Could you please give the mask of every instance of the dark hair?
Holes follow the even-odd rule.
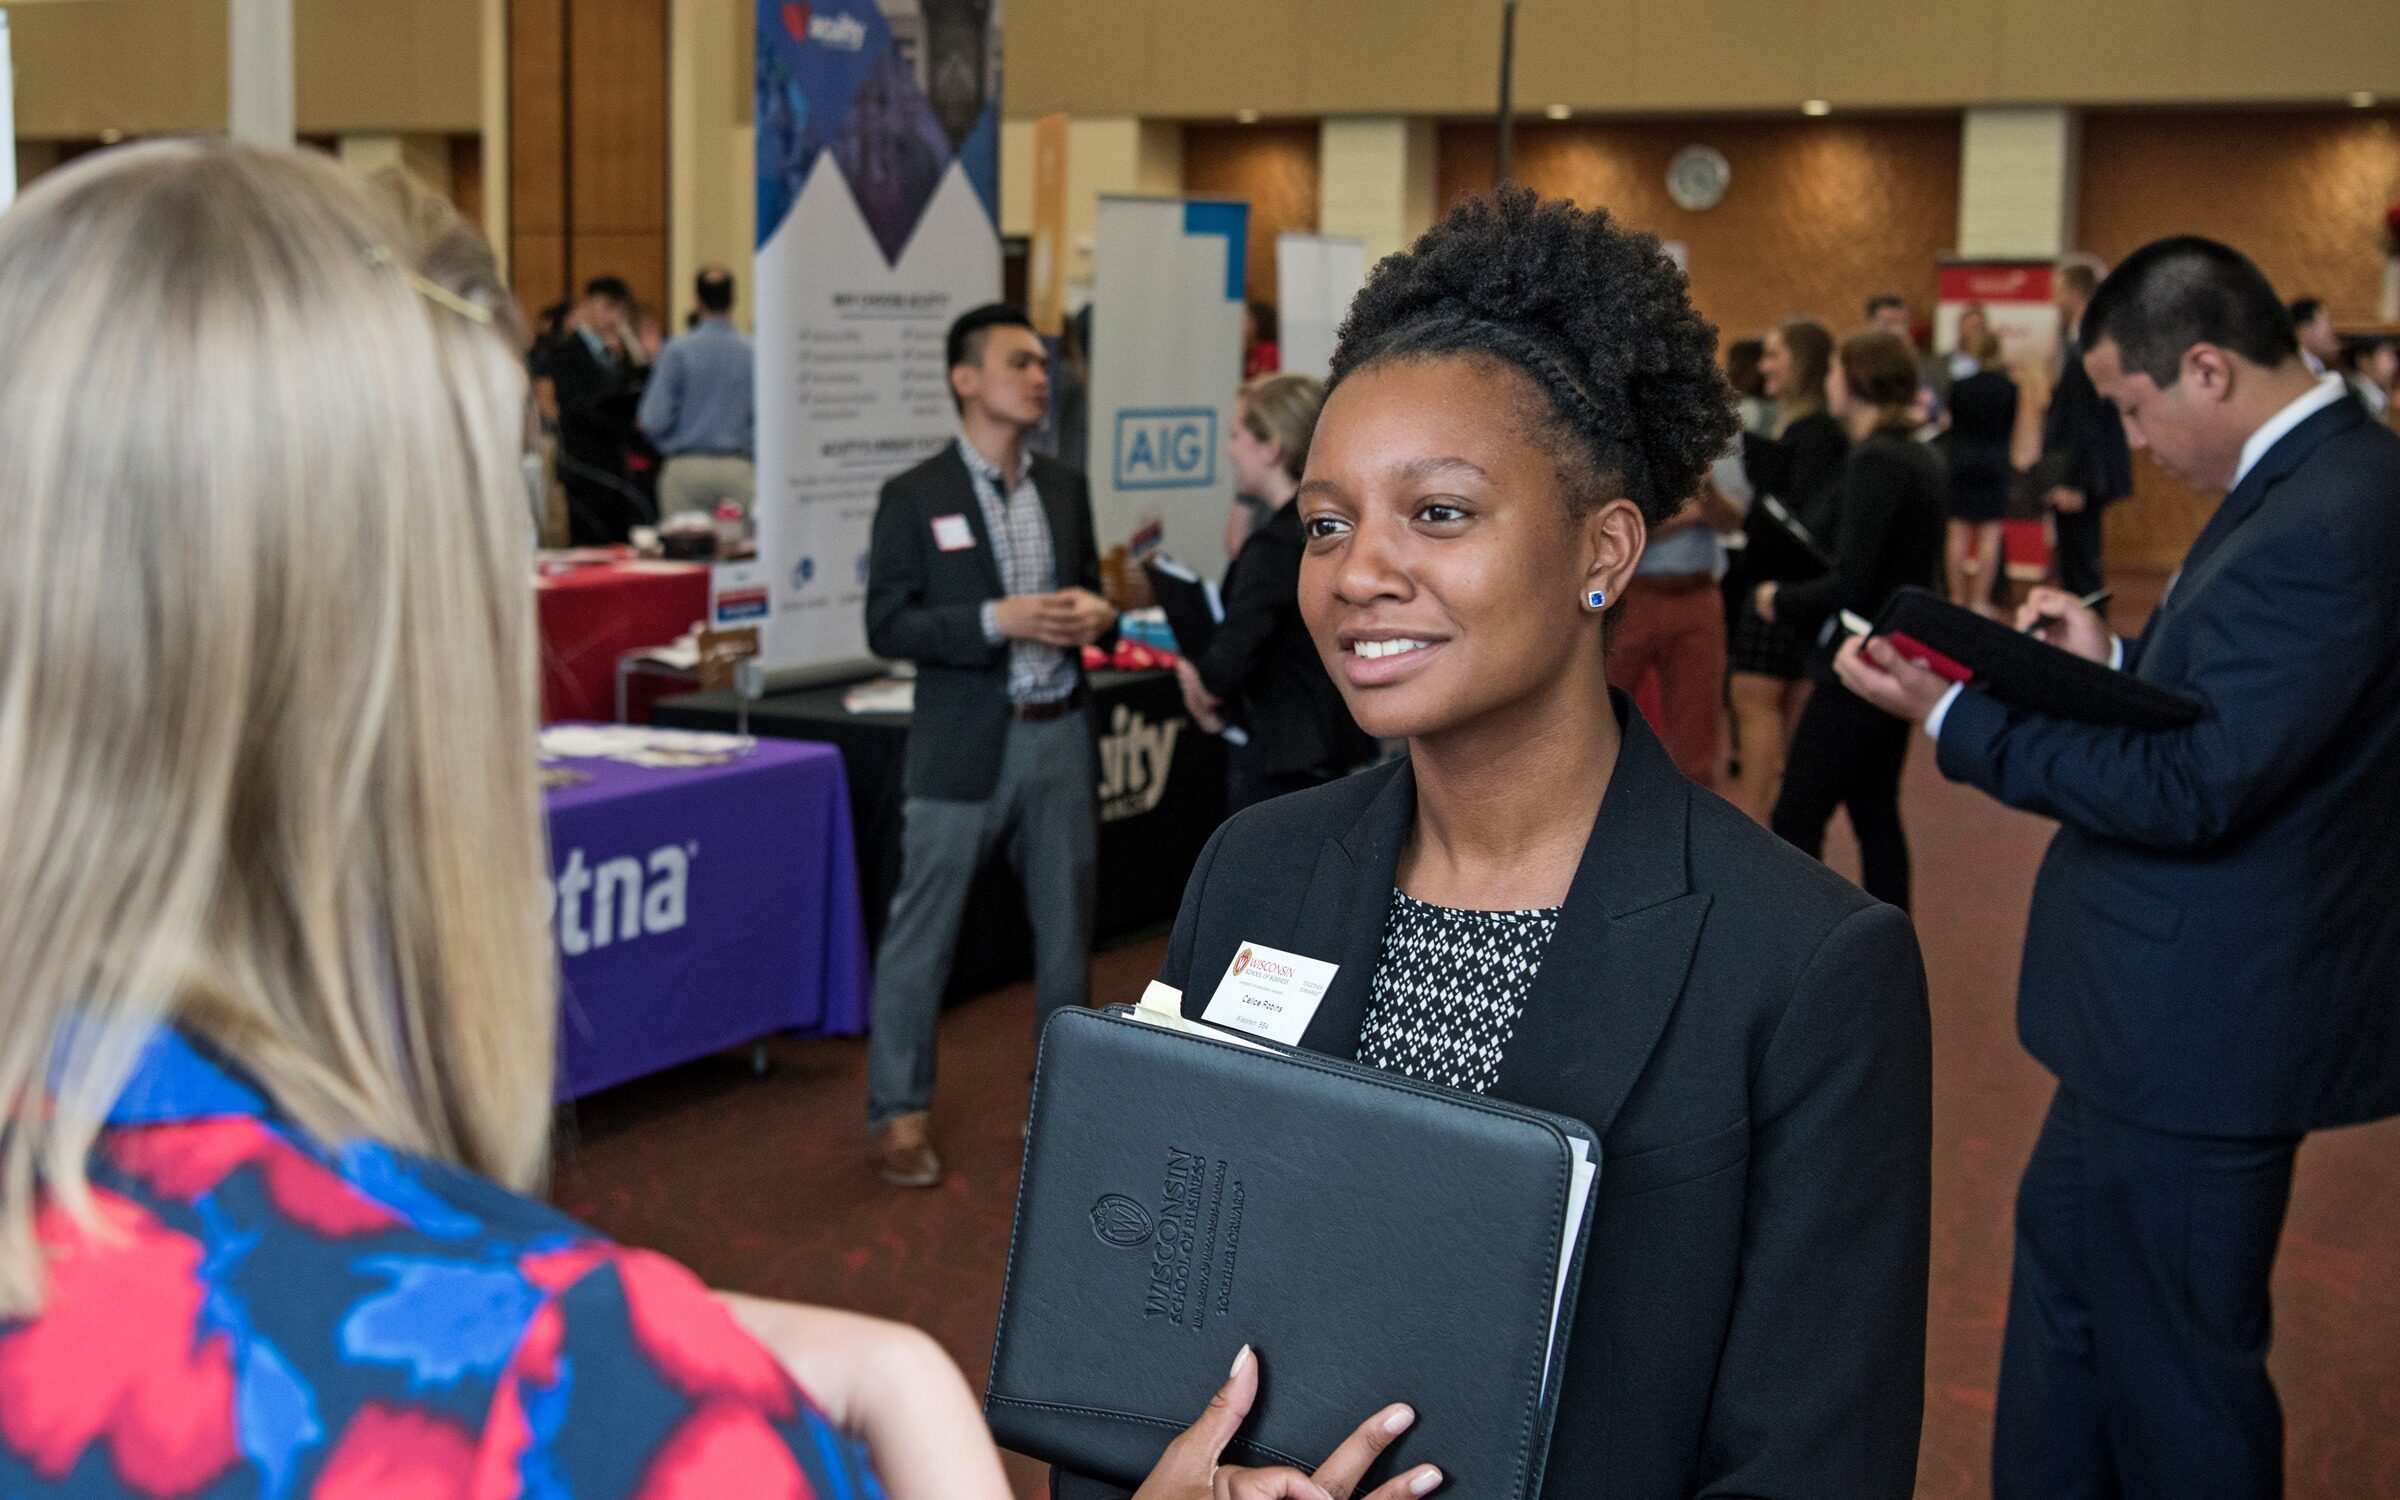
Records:
[[[1276,306],[1257,299],[1247,301],[1247,308],[1251,317],[1255,340],[1261,343],[1277,343],[1279,336],[1279,318]]]
[[[1919,376],[1915,357],[1905,341],[1888,329],[1870,328],[1852,334],[1843,340],[1837,353],[1843,376],[1852,394],[1887,414],[1911,407],[1917,395]]]
[[[2311,296],[2292,301],[2289,305],[2289,316],[2292,326],[2296,330],[2314,322],[2325,307],[2322,299]]]
[[[1680,506],[1736,431],[1729,393],[1716,362],[1716,331],[1691,307],[1686,280],[1652,235],[1622,228],[1603,209],[1584,210],[1512,185],[1460,204],[1410,249],[1382,260],[1354,301],[1340,331],[1328,390],[1358,371],[1386,361],[1477,355],[1520,371],[1543,396],[1542,433],[1560,450],[1562,483],[1577,514],[1622,495],[1655,522]]]
[[[2254,364],[2274,368],[2298,356],[2290,312],[2261,271],[2240,252],[2210,239],[2186,235],[2157,240],[2136,251],[2100,284],[2084,314],[2081,344],[2086,353],[2104,339],[2116,342],[2124,369],[2144,373],[2163,389],[2179,379],[2184,353],[2200,342],[2219,346]]]
[[[1728,346],[1725,360],[1728,383],[1738,395],[1763,399],[1764,393],[1760,362],[1764,348],[1763,339],[1755,336],[1736,340]]]
[[[586,298],[599,298],[629,305],[633,302],[632,290],[623,278],[613,275],[601,275],[592,278],[584,285],[583,294]]]
[[[1793,316],[1777,325],[1774,332],[1784,344],[1791,361],[1790,388],[1780,400],[1787,416],[1825,409],[1825,382],[1835,351],[1835,341],[1823,324],[1804,316]]]
[[[735,298],[735,282],[731,272],[722,266],[710,266],[698,273],[694,283],[695,297],[700,307],[711,314],[723,314],[731,311]]]
[[[2088,256],[2077,255],[2068,257],[2059,263],[2054,274],[2058,285],[2088,299],[2104,275],[2105,268]]]
[[[1011,303],[991,303],[970,310],[955,320],[949,328],[946,341],[946,364],[949,368],[980,364],[989,332],[998,327],[1016,327],[1033,331],[1031,321],[1023,308]]]
[[[1866,319],[1872,321],[1880,311],[1887,307],[1897,307],[1906,313],[1906,303],[1904,297],[1891,293],[1881,293],[1868,297],[1864,310]]]

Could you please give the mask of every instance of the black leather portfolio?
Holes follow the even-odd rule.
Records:
[[[1411,1404],[1419,1419],[1379,1461],[1359,1492],[1420,1461],[1440,1465],[1454,1500],[1523,1500],[1539,1490],[1586,1239],[1599,1149],[1589,1129],[1571,1120],[1246,1037],[1223,1040],[1134,1018],[1144,1011],[1060,1012],[1042,1036],[1020,1194],[984,1411],[1002,1446],[1132,1489],[1217,1390],[1245,1342],[1261,1357],[1261,1394],[1224,1462],[1314,1469],[1364,1420],[1394,1401]]]
[[[2170,730],[2196,723],[2204,710],[2200,701],[2081,657],[1912,586],[1895,592],[1875,623],[1875,633],[1889,637],[1905,654],[1918,655],[1910,646],[1926,648],[1939,657],[1929,665],[2013,707],[2078,721],[2141,730]]]
[[[1143,561],[1143,569],[1176,641],[1178,653],[1189,660],[1204,654],[1222,618],[1222,607],[1211,585],[1190,570],[1169,558],[1157,557]]]

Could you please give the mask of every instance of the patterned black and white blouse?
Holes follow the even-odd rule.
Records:
[[[1357,1056],[1359,1062],[1431,1083],[1481,1093],[1490,1090],[1558,921],[1560,908],[1502,911],[1458,910],[1417,901],[1394,888],[1387,917],[1381,956],[1373,978]]]

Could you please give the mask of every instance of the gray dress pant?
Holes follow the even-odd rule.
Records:
[[[876,957],[869,1062],[869,1118],[872,1128],[929,1107],[935,1083],[937,1026],[970,886],[981,864],[1004,847],[1023,887],[1035,946],[1035,1032],[1058,1009],[1087,1004],[1097,865],[1096,762],[1086,714],[1074,711],[1051,721],[1009,723],[997,786],[988,800],[975,803],[909,797],[905,803],[901,877]]]

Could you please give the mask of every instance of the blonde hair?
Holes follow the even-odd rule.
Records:
[[[507,299],[490,274],[422,260],[440,215],[405,221],[327,157],[220,143],[159,143],[107,152],[39,181],[0,222],[0,476],[16,524],[0,563],[0,933],[0,1317],[32,1313],[44,1297],[35,1194],[92,1222],[85,1160],[152,1027],[178,1025],[238,1063],[298,1126],[326,1143],[365,1136],[529,1187],[544,1168],[556,1018],[532,740],[536,698],[520,464],[524,377],[507,342],[454,304]],[[419,287],[450,280],[448,306]]]
[[[1257,441],[1279,445],[1279,466],[1296,483],[1303,477],[1308,452],[1325,395],[1323,382],[1303,374],[1286,372],[1262,375],[1243,384],[1238,393],[1242,423]]]

